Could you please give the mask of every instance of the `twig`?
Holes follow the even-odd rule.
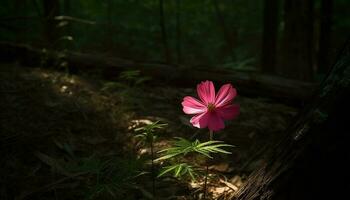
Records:
[[[154,198],[155,196],[155,181],[154,166],[154,157],[153,142],[153,133],[152,136],[150,143],[151,149],[151,168],[152,184],[152,192]]]
[[[65,20],[77,22],[82,23],[93,25],[97,24],[96,23],[95,21],[87,20],[74,17],[69,16],[65,16],[61,15],[59,16],[55,16],[55,18],[53,19],[58,20]]]
[[[238,187],[233,184],[226,181],[220,180],[220,182],[224,184],[229,188],[234,191],[237,191],[238,189]]]

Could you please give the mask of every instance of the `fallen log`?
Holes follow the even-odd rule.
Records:
[[[350,152],[348,149],[348,144],[350,137],[349,130],[350,90],[350,45],[348,42],[340,57],[330,73],[316,93],[311,102],[299,115],[286,132],[285,138],[272,149],[265,154],[265,163],[253,172],[246,182],[233,199],[238,200],[281,200],[296,199],[300,200],[323,199],[346,199],[350,186],[349,181],[350,175],[349,171],[350,167]]]
[[[179,86],[187,86],[196,84],[201,81],[206,80],[212,80],[218,83],[222,83],[231,82],[236,86],[241,94],[276,98],[286,100],[302,102],[309,99],[317,84],[305,82],[254,72],[246,72],[223,69],[219,67],[210,67],[179,66],[160,63],[151,63],[139,62],[100,55],[72,52],[64,52],[65,59],[69,64],[72,72],[80,71],[99,70],[105,78],[115,79],[121,71],[130,70],[140,70],[143,75],[152,77],[154,83],[164,83]],[[44,60],[51,65],[63,54],[62,52],[48,51],[44,49],[36,48],[27,45],[4,42],[0,42],[0,60],[8,61],[18,59],[25,65],[38,66]]]

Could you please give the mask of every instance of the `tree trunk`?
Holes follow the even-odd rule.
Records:
[[[28,10],[27,8],[29,7],[28,2],[27,0],[14,0],[14,5],[12,9],[15,10],[19,11],[23,16],[27,16],[28,14]],[[11,30],[11,28],[14,32],[15,37],[15,41],[18,43],[23,42],[26,42],[22,39],[26,40],[26,37],[23,37],[23,32],[19,30],[13,29],[12,28],[12,26],[8,26],[5,20],[5,24],[0,24],[3,27],[8,29]]]
[[[176,0],[176,42],[177,60],[177,64],[181,64],[182,63],[181,46],[181,21],[180,17],[181,9],[181,0]]]
[[[219,5],[217,0],[212,0],[214,7],[215,13],[218,20],[218,22],[222,30],[223,35],[227,45],[226,50],[230,55],[232,57],[234,56],[233,49],[234,46],[233,41],[230,35],[230,32],[226,25],[224,17],[222,14],[221,9],[220,11]]]
[[[330,48],[331,36],[332,16],[333,0],[322,0],[321,3],[320,31],[319,42],[318,40],[319,46],[318,57],[317,62],[318,60],[318,72],[323,73],[327,73],[329,69],[330,63]]]
[[[244,185],[237,193],[236,200],[283,200],[296,199],[300,200],[321,199],[344,199],[348,194],[349,186],[350,152],[348,149],[348,143],[350,138],[348,125],[349,121],[348,115],[350,96],[350,45],[348,43],[338,61],[315,95],[313,100],[299,115],[286,132],[285,138],[270,151],[266,156],[266,162],[252,173]]]
[[[44,37],[46,40],[48,47],[53,48],[54,48],[60,36],[57,29],[57,20],[55,20],[55,16],[59,16],[59,0],[43,0],[43,6],[44,10],[43,14],[44,20]]]
[[[113,39],[112,22],[112,10],[113,4],[112,0],[107,0],[107,18],[106,35],[106,46],[109,51],[112,48],[113,44]]]
[[[64,15],[67,16],[71,16],[71,1],[69,0],[65,0],[63,1]],[[70,35],[72,34],[70,22],[69,21],[65,28],[65,35]]]
[[[276,63],[277,44],[278,28],[278,12],[279,6],[278,4],[279,0],[264,0],[264,7],[263,30],[262,53],[261,64],[261,68],[263,72],[270,73],[275,73]]]
[[[166,31],[164,15],[164,4],[163,0],[159,0],[159,7],[160,21],[160,25],[162,38],[162,42],[164,50],[164,54],[167,63],[171,63],[171,59],[169,47],[168,42]]]
[[[312,62],[313,54],[313,0],[285,0],[284,5],[284,26],[282,42],[282,58],[279,71],[283,76],[296,79],[303,80],[312,80],[313,76],[313,66]]]

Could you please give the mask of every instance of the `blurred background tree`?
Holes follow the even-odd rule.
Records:
[[[350,19],[345,8],[349,7],[349,2],[345,0],[274,0],[270,1],[242,0],[193,0],[189,1],[173,0],[105,0],[101,1],[91,0],[79,0],[75,1],[67,0],[4,0],[0,9],[0,40],[18,43],[24,43],[40,47],[56,48],[62,44],[62,39],[70,35],[74,42],[67,47],[73,51],[105,54],[126,59],[151,62],[203,66],[214,66],[225,67],[243,70],[254,70],[270,74],[276,74],[298,80],[313,81],[327,72],[328,68],[335,58],[335,52],[346,39],[350,28]]]

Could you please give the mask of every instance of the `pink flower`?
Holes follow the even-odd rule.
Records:
[[[229,120],[235,118],[239,113],[239,105],[235,104],[232,104],[232,102],[235,97],[237,93],[235,88],[230,84],[226,84],[222,86],[216,95],[214,85],[212,81],[205,81],[197,85],[197,92],[200,100],[193,97],[189,96],[184,97],[182,104],[183,110],[186,114],[194,115],[190,121],[192,125],[198,128],[204,128],[208,127],[212,131],[219,131],[225,127],[224,120]]]

